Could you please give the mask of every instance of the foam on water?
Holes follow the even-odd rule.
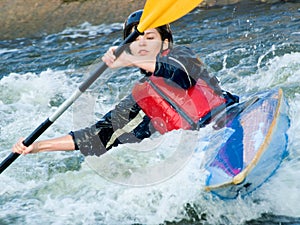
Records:
[[[201,167],[207,146],[205,142],[192,154],[187,163],[174,174],[161,182],[139,187],[112,182],[94,172],[85,161],[82,164],[79,153],[48,153],[23,157],[18,160],[2,174],[1,179],[6,185],[1,191],[1,202],[5,203],[1,209],[1,217],[8,221],[23,222],[33,224],[45,223],[58,224],[71,224],[75,221],[78,223],[91,224],[95,222],[113,224],[121,221],[125,224],[139,223],[144,224],[155,224],[167,221],[175,221],[205,218],[211,224],[217,224],[226,222],[230,224],[238,224],[259,217],[262,212],[271,212],[296,217],[300,215],[298,208],[299,176],[297,172],[300,168],[299,160],[299,124],[298,119],[300,98],[294,82],[299,82],[299,53],[293,53],[271,59],[263,71],[259,71],[250,79],[240,81],[246,86],[252,80],[249,90],[254,89],[264,90],[278,85],[276,79],[285,78],[281,86],[288,90],[288,97],[290,108],[291,127],[289,131],[289,156],[269,182],[246,198],[225,202],[203,191],[203,185],[207,174]],[[3,158],[8,152],[10,146],[21,134],[25,135],[29,131],[55,108],[55,104],[49,106],[49,101],[62,101],[78,83],[66,76],[66,72],[56,72],[48,70],[39,74],[11,74],[0,81],[3,92],[0,107],[5,120],[1,120],[1,147],[8,150],[0,152]],[[72,111],[67,111],[65,116],[46,133],[44,138],[61,135],[72,129]],[[172,140],[169,145],[164,142],[166,150],[172,151],[175,140],[180,140],[181,132],[171,132],[167,137]],[[144,149],[148,149],[157,142],[155,138],[142,143]],[[126,159],[126,146],[118,147]],[[270,81],[257,86],[257,79]],[[138,159],[136,166],[140,167],[142,162]],[[209,133],[209,128],[204,128],[203,133]],[[57,100],[57,94],[62,95]],[[197,133],[192,134],[199,138]]]
[[[300,96],[298,91],[292,101],[289,102],[290,110],[290,115],[291,125],[288,134],[289,142],[288,147],[289,153],[288,157],[284,161],[278,172],[271,180],[271,181],[264,186],[262,192],[258,195],[263,199],[268,199],[272,204],[272,209],[274,213],[281,215],[286,215],[294,217],[300,217],[300,210],[299,206],[300,198],[299,194],[300,183],[298,182],[300,178],[299,172],[300,166],[299,160],[300,156],[300,141],[299,137],[300,127],[299,119],[300,109]],[[298,80],[299,83],[299,77]]]
[[[11,52],[16,52],[19,50],[17,49],[9,49],[3,48],[5,49],[0,49],[0,55],[3,54]]]

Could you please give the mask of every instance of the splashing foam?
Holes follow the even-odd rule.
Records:
[[[257,73],[252,76],[244,78],[239,81],[244,86],[246,91],[257,90],[262,90],[274,87],[281,86],[286,86],[293,85],[297,82],[298,83],[300,79],[300,53],[289,53],[291,54],[286,54],[282,56],[276,56],[268,61],[265,67],[258,70]]]

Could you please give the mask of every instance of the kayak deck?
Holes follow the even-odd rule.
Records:
[[[289,126],[289,120],[287,114],[287,104],[284,99],[283,94],[281,89],[259,94],[255,101],[243,108],[243,103],[235,107],[242,106],[243,110],[235,117],[226,121],[225,127],[233,130],[231,136],[216,151],[214,158],[207,163],[205,167],[209,174],[207,178],[205,190],[210,191],[223,198],[236,198],[238,195],[243,196],[248,194],[263,184],[275,171],[279,166],[286,154],[287,138],[286,132]]]

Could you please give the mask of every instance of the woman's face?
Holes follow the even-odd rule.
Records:
[[[159,54],[162,49],[164,50],[168,48],[168,40],[162,41],[160,33],[155,29],[149,29],[144,32],[144,35],[140,35],[130,46],[131,53],[136,56],[144,56],[155,57]]]

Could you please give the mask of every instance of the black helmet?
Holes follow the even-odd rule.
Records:
[[[127,19],[124,23],[123,28],[123,38],[125,39],[129,36],[132,31],[132,29],[138,25],[140,21],[141,15],[142,17],[143,10],[137,10],[129,15]],[[162,40],[168,39],[171,45],[172,42],[173,44],[172,30],[171,32],[170,25],[168,24],[156,28],[157,30],[160,34],[162,38]]]
[[[123,38],[125,39],[129,36],[132,31],[133,27],[137,26],[138,25],[143,12],[143,10],[139,10],[132,13],[128,16],[127,21],[126,19],[123,25]]]

